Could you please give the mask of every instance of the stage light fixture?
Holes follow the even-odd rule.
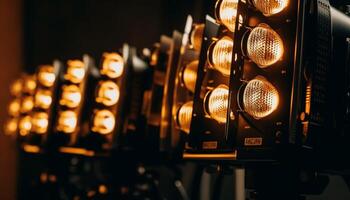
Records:
[[[34,133],[41,134],[45,134],[47,131],[49,123],[49,117],[47,113],[45,112],[34,112],[32,116],[32,125],[31,129]]]
[[[115,115],[110,111],[106,109],[102,110],[97,110],[94,114],[93,118],[93,122],[92,131],[96,132],[97,133],[103,134],[103,135],[112,133],[112,132],[115,128],[116,118],[115,120]]]
[[[73,133],[76,129],[77,127],[77,123],[78,119],[77,118],[77,114],[73,111],[68,110],[64,111],[61,111],[58,115],[58,117],[57,130],[61,131],[65,133],[69,134]]]
[[[218,0],[216,3],[215,7],[216,13],[215,11],[216,18],[232,32],[236,31],[235,30],[235,28],[237,13],[238,0]]]
[[[225,85],[219,85],[219,86],[212,90],[213,91],[208,91],[205,98],[204,99],[205,109],[204,109],[209,116],[215,120],[220,123],[226,123],[228,102],[229,90],[229,88]]]
[[[34,103],[35,107],[41,108],[43,109],[47,109],[51,106],[52,102],[52,95],[53,95],[51,91],[49,90],[43,89],[39,89],[41,90],[37,90],[34,97]]]
[[[199,51],[200,51],[201,47],[203,31],[204,31],[204,24],[194,24],[190,36],[190,41],[192,46],[194,50]]]
[[[15,117],[19,116],[20,113],[21,105],[20,99],[16,99],[18,98],[14,99],[9,103],[8,110],[8,112],[10,116]]]
[[[29,134],[31,130],[32,126],[32,120],[31,122],[32,118],[28,115],[24,115],[26,116],[21,117],[19,121],[18,127],[20,136],[25,136]]]
[[[189,133],[190,129],[191,119],[192,119],[193,103],[194,102],[190,101],[184,104],[178,109],[176,119],[175,119],[179,128],[186,133]]]
[[[195,60],[186,65],[182,73],[182,79],[185,86],[189,91],[194,92],[195,88],[195,87],[197,76],[198,62],[199,64],[198,60]]]
[[[110,106],[114,105],[118,102],[120,94],[120,90],[118,86],[115,82],[109,80],[107,81],[101,81],[98,86],[97,91],[97,93],[96,102],[101,103],[106,106]]]
[[[70,84],[72,85],[63,85],[62,88],[62,93],[59,103],[60,101],[60,105],[69,107],[70,108],[74,108],[78,107],[82,99],[82,96],[80,88],[76,85]]]
[[[37,77],[38,77],[38,82],[42,85],[46,87],[52,87],[54,85],[56,78],[55,70],[54,66],[48,65],[43,65],[45,66],[40,66],[39,69]]]
[[[243,96],[243,100],[244,110],[249,114],[255,118],[258,119],[265,117],[271,114],[275,110],[278,108],[279,97],[277,89],[273,85],[263,78],[259,77],[249,81],[244,90]]]
[[[23,113],[28,113],[33,109],[34,105],[34,100],[33,96],[25,96],[25,98],[24,96],[22,100],[21,111]]]
[[[84,65],[85,66],[83,62],[79,60],[69,60],[67,63],[67,67],[66,72],[64,76],[65,80],[71,81],[73,83],[78,84],[82,82],[84,78],[86,73],[85,69]]]
[[[280,13],[281,12],[288,6],[290,0],[252,0],[252,4],[260,11],[264,14],[264,15],[269,16]]]
[[[124,61],[122,56],[121,56],[117,53],[105,53],[103,56],[103,60],[102,67],[100,71],[101,74],[113,79],[116,78],[120,77],[123,73],[124,69]]]
[[[249,58],[256,63],[259,67],[264,68],[274,64],[282,58],[284,50],[283,42],[280,36],[272,29],[268,25],[264,24],[259,24],[257,27],[253,28],[248,37],[247,42],[247,53]]]
[[[233,40],[229,37],[228,36],[224,36],[224,37],[218,40],[213,42],[209,48],[208,53],[208,61],[211,67],[217,70],[223,74],[223,75],[228,76],[230,75],[230,72],[232,60]]]

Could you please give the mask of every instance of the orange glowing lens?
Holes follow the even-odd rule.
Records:
[[[177,122],[180,129],[186,133],[188,133],[190,132],[190,128],[192,116],[193,106],[193,101],[188,101],[190,102],[187,102],[180,107],[177,114]]]
[[[20,110],[21,106],[20,101],[19,99],[15,99],[11,101],[8,108],[8,112],[10,116],[15,116],[15,117],[19,115]]]
[[[23,113],[27,113],[31,111],[33,109],[34,105],[34,101],[32,96],[27,96],[22,99],[21,112]]]
[[[10,87],[10,91],[11,95],[16,96],[18,97],[18,95],[19,97],[22,91],[22,79],[18,79],[12,83]]]
[[[205,101],[206,108],[205,110],[210,117],[220,123],[226,123],[227,114],[228,104],[229,91],[227,86],[225,85],[220,85],[214,89],[213,90],[208,92],[206,96],[204,101]]]
[[[203,36],[204,28],[204,24],[199,24],[195,25],[191,33],[190,40],[193,47],[196,51],[200,51],[201,47],[202,40]]]
[[[44,65],[46,66],[40,66],[40,68],[38,74],[38,80],[40,83],[42,85],[46,87],[52,87],[54,84],[56,77],[55,73],[54,72],[54,67],[49,65]]]
[[[123,57],[116,53],[105,53],[104,55],[104,59],[102,65],[102,69],[100,70],[101,74],[108,76],[110,78],[117,78],[121,76],[124,70],[124,62]]]
[[[13,135],[17,132],[18,124],[18,119],[16,118],[11,118],[13,119],[9,119],[6,123],[5,125],[5,129],[4,131],[6,135]]]
[[[238,0],[218,0],[216,4],[216,12],[217,10],[216,16],[219,21],[224,25],[232,32],[236,31],[235,30],[235,25],[237,13]]]
[[[219,40],[214,42],[212,45],[214,45],[211,49],[210,47],[208,54],[209,62],[210,66],[222,73],[223,75],[228,76],[230,75],[231,64],[232,60],[233,42],[233,40],[229,37],[225,36]]]
[[[32,131],[38,134],[43,134],[47,132],[48,124],[49,123],[48,114],[44,112],[37,112],[33,114],[32,119]]]
[[[75,112],[71,111],[67,110],[69,111],[63,111],[59,113],[57,128],[58,131],[61,131],[68,134],[74,132],[76,128],[78,119],[77,120],[77,116]]]
[[[39,108],[46,109],[48,109],[50,106],[52,102],[52,95],[51,91],[47,90],[38,90],[35,95],[35,106]]]
[[[275,110],[277,109],[279,102],[279,97],[277,89],[269,82],[262,77],[258,77],[250,81],[249,81],[245,88],[243,95],[243,103],[245,111],[252,116],[257,119],[265,117],[271,114]]]
[[[78,86],[74,85],[65,85],[63,86],[62,87],[62,93],[60,101],[60,104],[66,106],[70,108],[74,108],[78,107],[81,101],[81,92]]]
[[[19,132],[21,136],[25,136],[30,133],[30,132],[32,125],[31,118],[28,114],[27,116],[22,117],[19,122]]]
[[[120,91],[118,86],[115,82],[111,81],[104,81],[100,82],[97,93],[96,102],[101,103],[107,106],[111,106],[114,105],[118,102],[120,94]]]
[[[37,85],[36,86],[36,81],[35,76],[26,76],[24,80],[23,87],[23,92],[31,94],[33,94],[35,90]]]
[[[282,11],[288,6],[289,2],[289,0],[252,0],[253,3],[256,8],[264,14],[264,15],[269,16],[276,14]]]
[[[283,42],[280,36],[272,29],[268,25],[264,24],[260,24],[260,25],[254,28],[251,32],[248,37],[247,44],[247,49],[248,57],[258,65],[259,67],[264,68],[269,66],[277,62],[282,56],[284,51]]]
[[[195,86],[197,78],[197,71],[199,62],[200,61],[196,60],[188,64],[184,69],[182,76],[183,82],[185,86],[189,91],[194,92],[195,90]]]
[[[69,60],[67,63],[67,70],[64,76],[65,80],[71,81],[73,83],[77,83],[75,84],[81,83],[85,76],[85,65],[82,61],[78,60]]]
[[[110,111],[105,109],[106,110],[98,110],[95,114],[93,118],[93,124],[92,131],[102,134],[107,134],[111,133],[114,129],[115,125],[115,118],[114,114]]]

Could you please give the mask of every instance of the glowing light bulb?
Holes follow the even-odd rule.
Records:
[[[97,91],[97,93],[96,102],[101,103],[107,106],[111,106],[116,104],[118,102],[120,94],[120,91],[118,86],[115,82],[111,81],[101,81],[99,85]]]
[[[207,93],[204,101],[206,106],[205,109],[206,113],[213,119],[220,123],[226,123],[228,105],[229,91],[228,87],[225,85],[219,85],[219,86],[212,90]]]
[[[68,134],[71,133],[73,133],[75,131],[77,124],[77,116],[75,112],[67,110],[68,111],[63,111],[59,113],[57,128],[58,131],[61,131]]]
[[[67,63],[67,70],[64,76],[65,80],[71,81],[73,83],[77,83],[75,84],[81,83],[85,76],[85,65],[82,61],[78,60],[69,60]]]
[[[33,109],[34,105],[34,100],[32,96],[27,96],[22,99],[21,112],[23,113],[27,113],[31,111]]]
[[[8,112],[10,116],[14,116],[15,117],[19,115],[20,110],[21,106],[20,101],[19,99],[15,99],[11,101],[8,108]]]
[[[199,24],[195,25],[191,33],[190,38],[191,43],[193,47],[196,51],[200,51],[202,42],[203,35],[204,29],[204,24]]]
[[[35,90],[37,85],[36,84],[36,80],[35,76],[31,76],[29,75],[25,77],[23,85],[23,92],[31,94],[33,94]]]
[[[216,18],[232,32],[236,31],[235,30],[235,25],[237,13],[238,0],[218,0],[216,4]]]
[[[54,72],[54,67],[49,65],[43,65],[45,66],[40,66],[40,68],[38,74],[38,80],[40,84],[46,87],[51,87],[53,86],[56,79],[56,76]]]
[[[35,106],[39,108],[46,109],[48,109],[50,106],[52,102],[52,95],[51,91],[47,90],[38,90],[35,95]]]
[[[32,131],[38,134],[43,134],[47,132],[48,124],[49,123],[48,114],[44,112],[37,112],[32,115]]]
[[[252,2],[256,8],[264,14],[264,15],[269,16],[276,14],[284,10],[288,5],[289,4],[289,0],[252,0]]]
[[[268,25],[264,24],[260,24],[260,25],[254,28],[251,32],[248,37],[247,44],[247,51],[248,57],[260,67],[263,68],[267,67],[277,62],[282,56],[284,51],[283,42],[280,36],[272,29]]]
[[[193,106],[193,101],[188,101],[190,102],[187,102],[180,107],[177,113],[177,120],[176,120],[178,125],[180,129],[186,133],[190,133],[190,127],[192,118]]]
[[[195,87],[197,78],[197,73],[199,61],[197,60],[195,60],[188,64],[184,69],[182,76],[183,82],[185,86],[189,91],[193,92],[195,91]]]
[[[78,107],[81,101],[81,92],[78,86],[74,85],[65,85],[63,86],[62,87],[62,93],[60,101],[60,105],[66,106],[70,108],[74,108]]]
[[[265,117],[271,114],[275,110],[277,109],[279,102],[279,97],[277,89],[269,82],[263,78],[259,77],[249,81],[244,90],[243,97],[243,102],[244,110],[249,114],[255,118],[258,119]]]
[[[29,115],[25,115],[27,116],[22,117],[19,122],[19,132],[21,136],[25,136],[29,134],[32,126],[31,117]]]
[[[5,127],[5,131],[4,131],[6,135],[13,135],[17,132],[18,124],[18,120],[17,118],[14,118],[10,119],[6,122]]]
[[[123,57],[116,53],[105,53],[104,55],[104,59],[102,65],[102,69],[100,70],[101,74],[108,76],[110,78],[117,78],[121,76],[124,70],[124,62]]]
[[[16,97],[20,96],[20,95],[22,91],[22,79],[18,79],[12,83],[10,87],[10,91],[11,95],[16,96]]]
[[[93,122],[92,131],[102,134],[107,134],[111,133],[114,129],[115,125],[115,118],[114,114],[110,111],[105,109],[106,110],[98,110],[95,114],[93,118]]]
[[[233,45],[233,41],[230,37],[226,36],[225,36],[219,40],[214,42],[212,45],[214,45],[213,47],[209,49],[208,56],[209,60],[208,60],[211,67],[217,70],[223,74],[223,75],[228,76],[230,75],[231,66],[232,58]]]

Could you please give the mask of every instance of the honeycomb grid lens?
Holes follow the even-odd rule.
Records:
[[[247,40],[247,51],[248,57],[260,67],[265,68],[275,63],[282,58],[284,50],[283,42],[280,36],[271,28],[265,24],[261,24],[254,28],[250,33]]]
[[[229,36],[225,36],[223,37],[217,41],[216,41],[211,45],[215,45],[211,48],[209,48],[209,55],[208,57],[210,66],[215,69],[222,73],[223,75],[228,76],[230,75],[231,64],[232,60],[233,42],[233,41]]]
[[[266,16],[270,16],[281,12],[282,11],[288,6],[289,2],[289,0],[254,0],[252,1],[254,5],[254,6]]]
[[[216,11],[219,13],[216,13],[216,15],[219,21],[224,25],[232,32],[236,31],[235,30],[235,25],[237,13],[238,0],[218,0],[216,4]]]
[[[257,119],[259,119],[267,116],[277,109],[279,102],[279,97],[277,89],[269,82],[263,78],[259,77],[249,81],[244,90],[243,97],[243,102],[244,110],[250,115]]]
[[[187,102],[180,107],[177,113],[177,123],[180,129],[181,130],[185,132],[185,133],[189,133],[190,132],[190,128],[192,116],[193,108],[193,101],[188,101],[190,102]]]
[[[226,123],[227,119],[228,100],[229,96],[229,90],[227,86],[225,85],[220,85],[214,89],[206,94],[206,96],[204,100],[206,107],[205,111],[210,117],[220,123]]]

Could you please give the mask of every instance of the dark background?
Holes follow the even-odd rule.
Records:
[[[125,42],[137,47],[140,50],[146,47],[150,47],[159,40],[161,34],[171,35],[172,31],[176,29],[183,32],[186,18],[188,14],[192,14],[196,23],[203,21],[205,15],[215,3],[215,1],[191,0],[118,0],[49,0],[32,0],[30,1],[23,1],[24,45],[24,63],[28,71],[33,71],[37,65],[42,64],[49,63],[56,58],[65,60],[71,58],[80,58],[82,54],[87,53],[98,59],[104,51],[115,51],[122,46]]]

